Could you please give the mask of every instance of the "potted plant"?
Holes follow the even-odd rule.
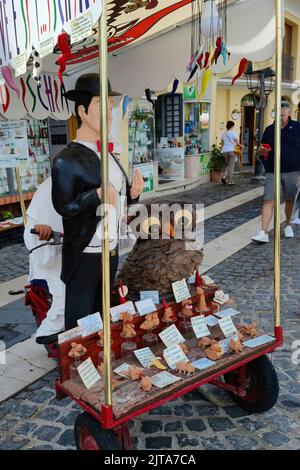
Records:
[[[221,146],[219,145],[214,144],[212,147],[211,154],[211,158],[209,163],[208,164],[208,168],[210,169],[211,175],[211,181],[213,182],[220,183],[221,181],[222,174],[224,170],[226,167],[226,162],[224,156],[221,152]]]

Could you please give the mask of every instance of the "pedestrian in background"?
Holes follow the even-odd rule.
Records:
[[[236,157],[235,150],[236,146],[240,146],[236,135],[233,129],[236,124],[232,121],[228,121],[226,127],[227,131],[222,134],[221,139],[222,149],[221,151],[226,161],[227,166],[224,173],[221,181],[225,186],[227,183],[226,178],[228,178],[228,185],[234,185],[233,181],[233,177]]]

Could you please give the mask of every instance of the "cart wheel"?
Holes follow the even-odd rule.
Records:
[[[99,422],[88,413],[84,412],[77,417],[74,426],[74,432],[76,448],[79,450],[122,450],[122,446],[115,434],[114,431],[104,429]]]
[[[276,403],[279,395],[279,383],[275,368],[267,356],[264,355],[250,362],[246,366],[246,379],[247,383],[246,390],[246,395],[242,397],[237,395],[233,394],[233,398],[241,408],[247,411],[255,413],[259,413],[267,411],[273,407]],[[238,387],[239,370],[235,370],[224,375],[225,382]]]

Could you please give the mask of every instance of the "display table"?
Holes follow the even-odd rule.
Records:
[[[182,180],[185,178],[184,171],[184,160],[185,160],[183,147],[175,147],[173,148],[168,148],[156,149],[156,159],[157,159],[160,171],[159,173],[160,179],[171,180]]]

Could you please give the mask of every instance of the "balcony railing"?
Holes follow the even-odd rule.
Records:
[[[289,55],[283,55],[283,71],[282,69],[283,76],[283,80],[292,82],[294,79],[294,64],[295,60],[294,57],[293,57]]]

